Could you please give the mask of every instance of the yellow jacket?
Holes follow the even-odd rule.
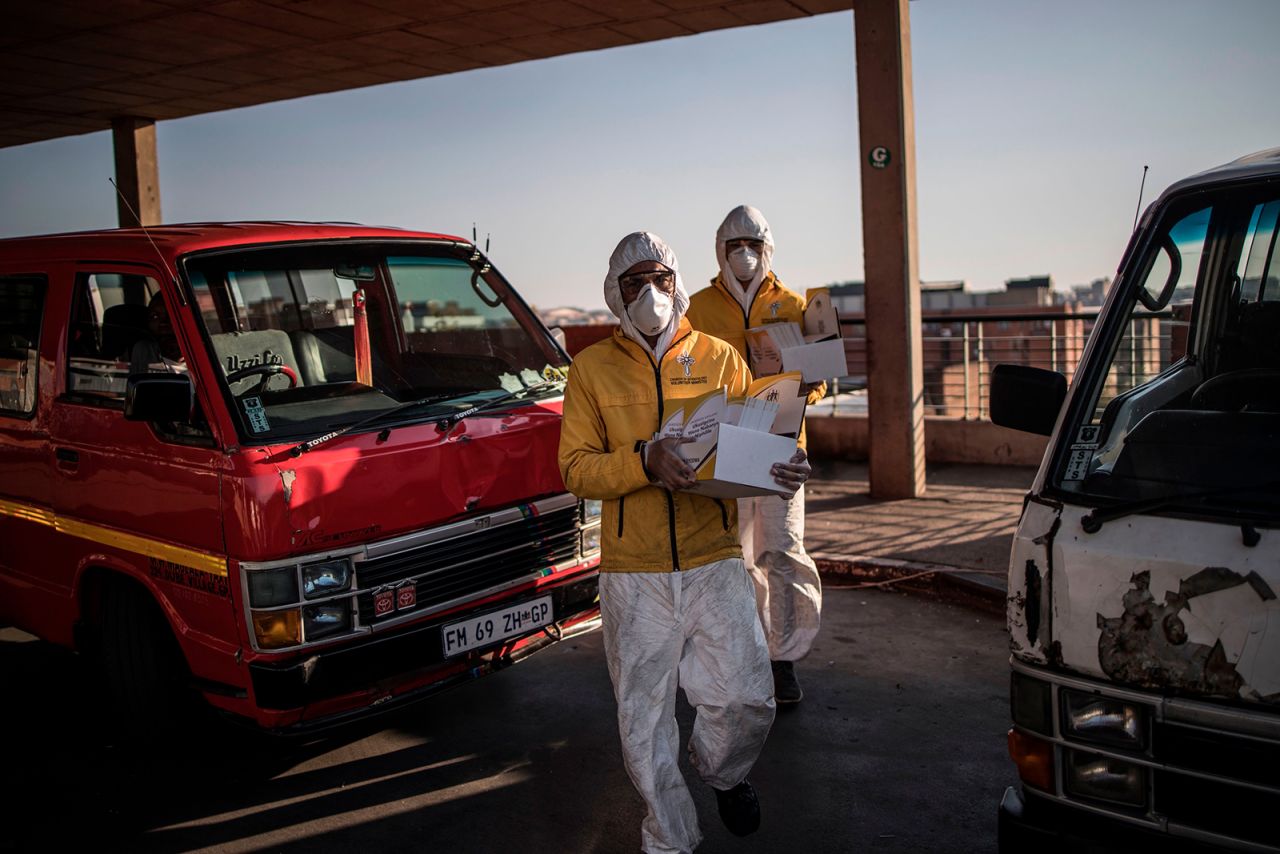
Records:
[[[558,465],[567,488],[578,497],[602,500],[601,571],[650,572],[693,569],[725,558],[740,557],[736,502],[667,490],[651,483],[641,462],[640,443],[651,440],[659,426],[666,401],[697,396],[724,385],[732,396],[744,393],[751,379],[746,363],[731,346],[711,336],[695,332],[684,319],[658,370],[650,354],[619,331],[580,352],[571,365],[565,395]]]
[[[733,345],[744,359],[749,361],[749,353],[746,342],[746,330],[774,322],[793,322],[803,325],[803,315],[807,304],[804,297],[784,285],[771,270],[764,278],[752,302],[749,313],[745,312],[737,298],[729,292],[720,275],[711,280],[711,285],[691,296],[687,318],[694,329],[722,339]],[[808,403],[813,404],[825,395],[826,387],[824,383],[808,395]],[[798,439],[801,448],[807,447],[803,423]]]

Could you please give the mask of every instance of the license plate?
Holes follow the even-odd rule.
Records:
[[[504,639],[524,634],[534,629],[553,622],[552,596],[546,596],[446,625],[442,629],[443,654],[447,658],[472,649],[489,645]]]

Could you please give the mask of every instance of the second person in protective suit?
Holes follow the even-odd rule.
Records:
[[[756,613],[753,587],[740,555],[735,504],[680,491],[694,483],[694,472],[678,452],[680,439],[652,441],[668,402],[723,387],[742,395],[751,379],[744,359],[727,343],[693,330],[684,318],[688,302],[673,251],[655,235],[637,231],[622,240],[612,254],[604,286],[606,302],[621,324],[612,337],[584,349],[572,362],[565,397],[559,463],[566,487],[577,496],[602,500],[600,599],[605,652],[616,699],[625,769],[648,807],[641,829],[643,850],[652,854],[691,852],[702,839],[694,803],[679,768],[679,733],[674,711],[678,685],[697,712],[688,748],[691,762],[702,780],[715,789],[720,816],[731,832],[743,836],[759,827],[759,808],[754,789],[746,778],[762,748],[775,714],[768,650]],[[800,488],[809,471],[800,455],[773,467],[774,478],[788,490]]]
[[[804,549],[804,491],[800,487],[790,499],[772,496],[738,499],[743,555],[755,585],[760,616],[769,647],[777,703],[798,703],[803,695],[793,665],[807,654],[819,630],[822,590],[816,566]],[[688,316],[693,328],[727,341],[749,360],[746,330],[776,322],[803,323],[806,298],[786,287],[772,271],[773,237],[767,222],[758,210],[744,204],[731,210],[717,230],[715,249],[720,272],[707,287],[692,296]],[[809,404],[825,395],[825,382],[809,386]],[[798,438],[801,449],[806,446],[803,424]]]

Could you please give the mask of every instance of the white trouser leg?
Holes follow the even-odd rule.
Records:
[[[739,526],[745,559],[755,585],[758,610],[772,660],[796,661],[807,654],[819,630],[821,606],[821,584],[816,565],[804,550],[804,490],[803,485],[790,500],[769,495],[739,500]]]
[[[641,827],[643,851],[653,854],[681,854],[692,851],[701,840],[695,807],[678,765],[679,734],[674,712],[679,665],[686,638],[681,623],[683,573],[601,573],[599,583],[605,651],[618,709],[619,728],[624,764],[631,780],[649,809]]]
[[[757,615],[751,582],[741,560],[731,559],[687,572],[684,609],[687,641],[680,665],[680,683],[697,712],[689,745],[691,759],[702,780],[717,789],[729,789],[744,780],[761,751],[774,718],[773,683],[767,649]]]

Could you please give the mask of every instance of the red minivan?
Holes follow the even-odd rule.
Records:
[[[449,236],[352,225],[246,222],[100,231],[0,241],[0,622],[99,657],[118,709],[133,722],[164,721],[194,689],[218,709],[270,730],[307,731],[403,703],[500,667],[598,622],[599,503],[580,502],[565,491],[556,463],[567,354],[472,242]]]

